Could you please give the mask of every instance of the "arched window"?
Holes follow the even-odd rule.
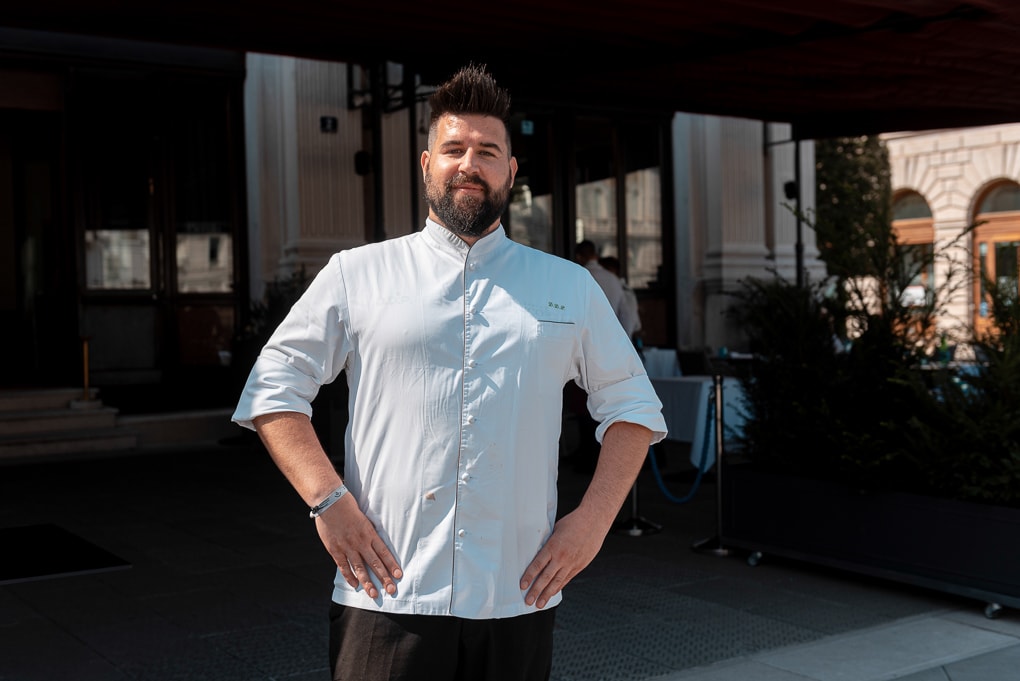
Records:
[[[903,193],[895,198],[893,205],[893,221],[920,219],[931,219],[932,215],[931,211],[926,201],[919,193],[910,191]]]
[[[974,325],[977,333],[991,331],[992,319],[990,306],[992,299],[988,286],[992,285],[1005,295],[1015,299],[1020,291],[1020,278],[1018,274],[1020,259],[1020,186],[1015,182],[1002,182],[990,188],[980,199],[975,220],[978,224],[974,231],[974,251],[976,277],[974,283]]]
[[[934,224],[932,214],[927,202],[919,193],[912,191],[900,193],[894,197],[892,209],[893,222],[892,227],[898,244],[904,255],[905,278],[909,281],[902,293],[905,304],[920,305],[932,302],[934,294]]]
[[[979,214],[1000,213],[1007,212],[1020,211],[1020,186],[1013,183],[1002,183],[992,188],[984,197],[980,203]]]

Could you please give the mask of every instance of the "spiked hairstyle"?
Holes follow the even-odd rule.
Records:
[[[485,66],[470,64],[462,68],[432,94],[429,100],[430,109],[429,148],[434,144],[438,119],[447,114],[492,116],[501,120],[508,132],[508,145],[509,140],[510,96],[506,89],[501,88],[487,71]]]

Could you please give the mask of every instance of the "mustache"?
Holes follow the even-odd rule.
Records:
[[[484,189],[487,194],[491,192],[491,188],[478,174],[470,175],[461,172],[450,179],[446,184],[447,191],[457,186],[466,184],[477,185]]]

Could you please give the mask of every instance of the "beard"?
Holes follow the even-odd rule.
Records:
[[[430,171],[425,174],[425,197],[429,206],[445,227],[457,235],[475,237],[483,236],[491,226],[500,219],[509,202],[511,183],[509,177],[504,187],[495,192],[477,175],[472,177],[459,173],[442,185],[434,183]],[[459,184],[468,182],[481,187],[484,195],[480,198],[472,196],[461,197],[458,201],[454,195],[454,187]]]

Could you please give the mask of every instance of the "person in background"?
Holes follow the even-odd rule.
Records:
[[[606,269],[600,264],[598,252],[594,242],[586,239],[577,243],[575,250],[575,260],[589,271],[591,275],[602,289],[618,319],[622,319],[626,302],[621,279],[616,275]]]
[[[596,436],[597,422],[591,416],[587,406],[587,396],[576,385],[568,384],[564,390],[564,400],[568,410],[572,415],[577,428],[577,443],[569,459],[574,471],[587,474],[595,470],[600,451],[600,446]],[[618,275],[605,268],[600,261],[597,248],[593,241],[586,239],[577,243],[575,250],[575,261],[585,267],[602,290],[622,327],[630,337],[630,329],[633,325],[622,280]]]
[[[619,260],[614,256],[599,257],[599,265],[619,278],[623,290],[624,303],[618,317],[630,337],[637,343],[638,335],[642,328],[637,297],[634,291],[622,276]]]
[[[533,681],[550,678],[554,617],[564,587],[596,556],[639,472],[650,445],[666,436],[661,406],[635,350],[594,278],[573,262],[512,242],[501,224],[517,169],[509,134],[510,98],[483,67],[467,66],[433,92],[427,150],[420,156],[429,214],[422,231],[334,254],[271,337],[254,364],[232,419],[256,430],[278,468],[307,504],[320,540],[337,567],[330,614],[330,657],[333,680]],[[569,382],[581,387],[597,424],[603,452],[578,507],[560,515],[557,508],[558,445],[563,388]],[[310,426],[312,402],[321,387],[344,374],[350,389],[343,475],[334,467]]]

